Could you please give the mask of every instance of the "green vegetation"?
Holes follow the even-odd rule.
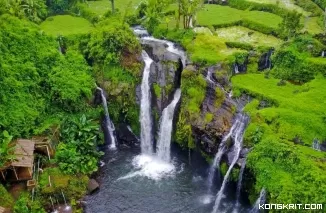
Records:
[[[109,10],[111,11],[112,9],[111,4],[109,0],[98,0],[94,1],[88,1],[87,3],[92,11],[99,15],[103,15],[105,13]],[[115,7],[117,10],[122,12],[129,8],[128,7],[134,8],[138,6],[144,0],[131,0],[127,1],[121,0],[115,0],[114,3],[115,3]]]
[[[281,22],[282,18],[274,14],[266,12],[258,11],[248,11],[240,10],[225,6],[213,5],[205,5],[204,9],[200,10],[198,13],[198,24],[204,26],[215,26],[217,27],[229,25],[236,25],[237,22],[241,21],[245,21],[249,23],[252,23],[258,26],[261,26],[265,28],[271,28],[272,30],[276,30]]]
[[[278,47],[282,42],[282,40],[270,35],[266,35],[262,33],[254,31],[244,27],[238,26],[233,26],[235,27],[221,28],[216,30],[217,35],[218,37],[230,42],[236,42],[248,44],[255,47],[261,46]]]
[[[10,208],[13,204],[14,202],[13,198],[8,192],[5,187],[1,184],[0,185],[0,202],[2,207]]]
[[[61,127],[61,136],[60,140],[65,142],[64,143],[60,143],[58,147],[57,146],[56,160],[60,169],[63,173],[70,174],[91,174],[97,170],[97,165],[98,159],[103,153],[96,151],[96,148],[100,140],[99,129],[99,125],[91,120],[87,120],[86,116],[84,115],[78,119],[73,119],[64,121]]]
[[[75,17],[68,15],[57,15],[59,16],[55,16],[47,18],[40,26],[47,34],[55,36],[61,35],[65,36],[83,33],[89,33],[92,29],[93,28],[90,22],[85,19],[80,17]]]
[[[54,39],[41,34],[39,28],[34,25],[7,15],[0,16],[0,39],[2,44],[0,47],[2,53],[0,58],[1,70],[1,78],[0,87],[2,92],[0,96],[1,101],[0,120],[0,130],[6,130],[14,137],[18,136],[23,137],[29,136],[44,124],[44,122],[55,114],[78,112],[87,108],[86,100],[91,96],[92,90],[95,86],[90,74],[90,69],[81,55],[73,51],[68,51],[66,55],[61,55],[58,50],[58,44]]]
[[[248,0],[246,1],[252,2],[264,4],[277,4],[278,7],[284,8],[290,10],[295,10],[297,12],[302,14],[306,16],[310,14],[307,12],[302,8],[298,6],[293,2],[295,1],[290,0],[286,2],[275,0]]]
[[[262,124],[263,129],[267,128],[265,131],[278,135],[283,139],[294,140],[297,136],[306,146],[311,146],[313,139],[317,138],[321,139],[326,138],[326,132],[324,120],[325,104],[320,100],[325,100],[325,94],[322,92],[325,88],[325,79],[319,75],[314,80],[301,86],[288,83],[283,86],[278,86],[279,80],[271,78],[267,79],[261,74],[247,74],[247,75],[232,77],[232,82],[235,88],[254,96],[262,100],[266,100],[272,104],[272,107],[260,109],[257,107],[250,108],[249,112],[252,117],[252,123]]]

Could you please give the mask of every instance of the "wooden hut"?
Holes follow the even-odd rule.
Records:
[[[29,180],[33,178],[33,174],[34,152],[35,142],[30,140],[23,139],[19,139],[13,142],[14,147],[15,145],[14,153],[15,159],[10,162],[7,163],[4,167],[0,168],[0,172],[3,179],[5,180],[9,179],[11,181]]]

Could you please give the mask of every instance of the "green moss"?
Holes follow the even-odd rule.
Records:
[[[61,190],[64,191],[65,195],[67,197],[67,201],[73,199],[78,200],[84,196],[86,192],[86,189],[88,181],[88,177],[85,175],[77,175],[75,176],[63,174],[58,168],[48,168],[44,170],[40,177],[39,183],[39,187],[40,191],[44,196],[50,196],[56,193],[59,194],[61,193]]]
[[[157,98],[160,98],[161,96],[161,90],[162,92],[161,87],[157,84],[155,83],[153,84],[154,92]]]
[[[210,113],[206,113],[205,116],[205,123],[209,123],[213,120],[214,116],[214,114]]]
[[[218,87],[215,88],[215,93],[216,99],[214,104],[216,108],[220,108],[220,107],[224,101],[225,97],[225,95],[223,91]]]

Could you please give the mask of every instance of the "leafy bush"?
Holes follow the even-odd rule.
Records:
[[[119,65],[121,62],[124,66],[124,57],[130,57],[129,60],[132,60],[134,56],[140,53],[140,46],[139,42],[127,24],[121,24],[122,20],[118,17],[113,16],[103,21],[99,22],[97,27],[91,34],[86,48],[85,53],[89,60],[94,61],[101,71],[103,64],[115,65]],[[130,62],[135,63],[135,60]]]
[[[313,79],[314,79],[315,71],[309,67],[304,58],[297,52],[293,50],[289,49],[283,49],[285,50],[280,50],[276,52],[273,62],[274,66],[272,72],[275,76],[276,77],[281,79],[294,81],[300,83],[308,82],[309,81]]]
[[[256,189],[264,187],[269,193],[269,203],[325,203],[326,183],[326,176],[324,172],[325,168],[325,164],[320,163],[319,161],[322,156],[314,155],[313,153],[309,154],[305,149],[273,138],[266,138],[254,147],[253,151],[250,152],[247,159],[247,165],[254,173],[256,177]]]
[[[101,141],[101,138],[99,134],[99,128],[97,124],[92,122],[92,120],[87,120],[86,116],[84,115],[78,119],[69,119],[64,122],[61,128],[61,133],[60,137],[62,142],[58,146],[56,154],[56,161],[58,164],[60,169],[63,173],[70,174],[76,174],[80,173],[85,174],[90,174],[98,169],[97,163],[98,159],[103,153],[97,151],[98,141]]]

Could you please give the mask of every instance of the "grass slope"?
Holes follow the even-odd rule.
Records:
[[[86,33],[92,30],[92,26],[90,22],[87,20],[83,18],[79,17],[75,17],[68,15],[60,15],[56,16],[50,17],[40,24],[41,28],[48,34],[55,36],[61,35],[65,36],[69,35]]]
[[[110,0],[101,0],[99,1],[88,1],[88,4],[91,10],[97,14],[100,15],[102,15],[109,10],[111,10],[111,4]],[[143,1],[146,1],[144,0],[115,0],[115,8],[116,8],[122,12],[130,5],[132,7],[129,9],[133,9]]]
[[[232,8],[227,6],[213,5],[209,5],[205,5],[203,9],[198,12],[198,17],[197,17],[199,25],[206,26],[218,25],[229,24],[236,22],[240,20],[245,19],[270,27],[277,29],[279,24],[283,21],[281,17],[271,13],[259,11],[245,11]]]
[[[282,40],[270,35],[266,35],[262,33],[243,27],[239,26],[234,26],[232,27],[216,29],[217,36],[227,41],[244,43],[252,45],[256,47],[261,46],[266,46],[275,47],[279,46],[282,42]]]
[[[326,113],[326,92],[326,79],[320,76],[317,77],[312,81],[301,86],[288,83],[284,86],[277,86],[279,79],[267,79],[261,74],[247,74],[233,77],[232,80],[233,85],[237,90],[244,91],[260,99],[272,100],[278,106],[267,107],[269,108],[258,109],[258,105],[254,107],[250,106],[247,108],[249,112],[254,118],[252,122],[258,124],[262,122],[262,121],[268,123],[272,134],[277,134],[280,138],[292,140],[298,135],[306,145],[310,146],[314,138],[325,139],[326,137],[326,127],[325,123]]]
[[[305,16],[311,15],[310,14],[310,13],[306,11],[302,8],[297,5],[295,5],[293,0],[285,0],[281,1],[277,0],[246,0],[246,1],[258,3],[265,4],[277,4],[279,7],[291,10],[295,10],[295,11],[304,15]]]

